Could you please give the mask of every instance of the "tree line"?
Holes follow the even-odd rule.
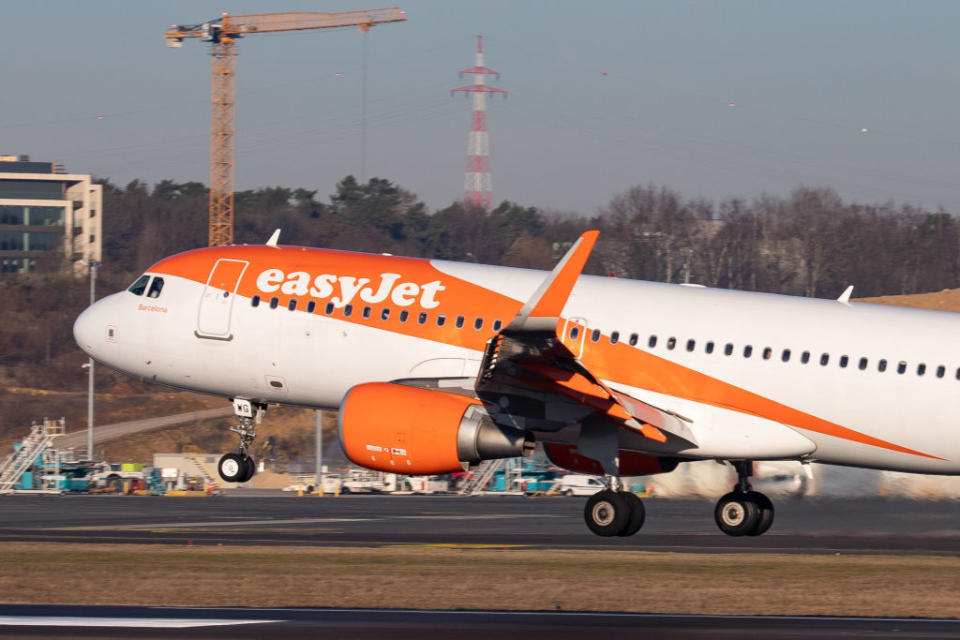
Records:
[[[718,202],[685,198],[667,186],[632,186],[590,216],[566,215],[506,201],[489,211],[456,203],[432,213],[415,195],[388,180],[374,177],[364,184],[347,175],[324,200],[314,190],[268,187],[235,193],[235,242],[255,244],[264,242],[276,227],[282,228],[282,243],[549,269],[580,232],[593,227],[602,233],[586,270],[593,274],[817,297],[836,297],[849,284],[855,284],[857,296],[912,293],[956,287],[960,278],[960,229],[957,218],[943,210],[929,211],[906,205],[845,203],[833,189],[799,187],[786,197],[763,195],[751,200],[732,198]],[[122,188],[104,181],[104,269],[128,278],[164,256],[207,243],[207,189],[202,183],[164,180],[152,186],[136,180]]]

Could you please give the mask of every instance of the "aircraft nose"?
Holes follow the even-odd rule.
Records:
[[[94,350],[95,345],[98,344],[103,329],[102,324],[97,318],[100,314],[97,308],[99,303],[94,303],[82,312],[76,319],[73,328],[74,338],[80,348],[89,356],[95,357]]]

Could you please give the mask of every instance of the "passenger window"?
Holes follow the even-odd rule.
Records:
[[[598,329],[594,329],[591,334],[591,341],[594,342],[598,342],[601,335],[601,331]]]
[[[868,359],[865,357],[861,357],[859,361],[858,367],[860,370],[864,370],[867,368],[868,364]]]
[[[960,380],[960,368],[958,368],[955,375],[956,379]]]
[[[878,370],[879,372],[883,372],[886,370],[887,366],[887,361],[884,359],[882,359],[878,361]]]
[[[570,339],[575,340],[578,338],[579,334],[579,327],[575,326],[574,326],[570,328],[569,336],[570,334]]]
[[[278,297],[272,297],[270,301],[270,307],[271,309],[275,309],[278,307],[279,301]]]
[[[251,303],[252,307],[258,307],[260,303],[260,296],[258,295],[254,295],[251,299]]]
[[[811,355],[809,351],[804,351],[801,355],[801,363],[806,365],[809,361]]]
[[[637,333],[632,333],[629,338],[629,345],[631,346],[635,346],[638,342],[639,337]]]
[[[688,339],[687,343],[686,344],[686,349],[689,353],[690,352],[694,351],[695,347],[695,340],[693,339]]]
[[[127,290],[137,296],[141,296],[144,292],[151,277],[147,275],[143,275],[135,281]]]
[[[768,347],[765,347],[763,351],[762,356],[764,360],[768,360],[771,358],[772,354],[772,348]]]
[[[904,361],[900,361],[897,366],[897,374],[901,374],[905,373],[907,366],[906,362]]]
[[[445,325],[446,318],[445,314],[441,313],[442,314],[438,314],[436,321],[437,327],[441,327]]]
[[[752,346],[747,344],[744,348],[743,352],[743,356],[746,358],[750,358],[752,354]]]
[[[418,324],[423,325],[426,323],[428,316],[427,312],[419,312],[417,320]]]
[[[316,307],[316,302],[312,300],[310,302],[309,300],[307,307],[307,311],[308,313],[312,313],[315,311]]]
[[[926,366],[924,363],[920,363],[917,367],[917,374],[918,376],[922,376],[924,375],[926,370]]]
[[[616,344],[619,340],[619,335],[620,335],[618,331],[613,331],[610,336],[610,343],[612,344]]]
[[[372,311],[371,307],[369,306],[364,306],[362,310],[362,317],[365,319],[369,319],[371,315]]]
[[[711,354],[714,350],[715,345],[713,341],[708,341],[705,345],[705,351],[707,354]]]
[[[651,335],[648,340],[648,344],[649,348],[654,348],[657,344],[658,339],[656,335]]]
[[[669,337],[666,345],[668,350],[672,350],[675,348],[676,344],[676,338],[674,337]]]
[[[839,360],[839,366],[842,368],[846,368],[849,362],[849,357],[846,355],[842,355]]]
[[[352,314],[353,309],[352,305],[348,304],[343,309],[343,313],[344,317],[350,317]]]
[[[380,317],[381,317],[381,321],[386,321],[389,319],[391,311],[389,307],[386,307],[382,309]]]
[[[147,297],[151,298],[155,298],[159,297],[164,285],[164,280],[160,277],[154,277],[152,281],[148,292]],[[226,297],[227,292],[225,292]]]
[[[408,310],[405,309],[400,311],[399,317],[400,323],[404,323],[408,320],[409,314]]]
[[[297,299],[293,298],[288,301],[288,305],[287,306],[288,310],[293,311],[297,308]]]
[[[789,349],[785,349],[782,351],[781,358],[782,362],[789,362],[791,355],[791,350]]]
[[[732,343],[727,343],[724,348],[724,353],[727,357],[728,356],[732,355],[734,347]]]
[[[477,317],[475,320],[474,325],[474,329],[476,330],[480,330],[483,326],[484,321],[482,317]]]
[[[465,320],[464,315],[463,317],[462,315],[457,317],[456,322],[456,328],[461,328],[464,326]]]
[[[502,322],[500,319],[496,319],[493,324],[493,329],[495,332],[499,332],[502,327]]]
[[[329,316],[333,313],[335,307],[333,302],[328,302],[324,309],[324,313]]]
[[[820,359],[820,363],[822,366],[826,366],[828,364],[829,360],[829,354],[827,353],[823,353]]]
[[[943,378],[945,374],[945,366],[941,365],[937,367],[937,369],[936,374],[937,378]]]

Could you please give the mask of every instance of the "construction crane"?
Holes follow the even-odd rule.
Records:
[[[221,246],[233,243],[233,198],[234,112],[236,39],[255,34],[355,26],[365,33],[375,24],[406,21],[405,11],[396,8],[331,13],[311,12],[292,12],[234,15],[223,13],[219,19],[191,26],[173,25],[165,32],[167,46],[180,48],[185,38],[197,38],[211,43],[212,59],[210,174],[209,217],[209,246]]]

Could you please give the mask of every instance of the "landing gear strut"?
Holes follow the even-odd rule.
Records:
[[[753,461],[733,461],[733,465],[737,471],[738,481],[733,490],[719,499],[715,509],[715,520],[721,531],[731,536],[758,536],[766,532],[774,521],[774,508],[770,500],[763,494],[752,490],[748,480],[753,472]]]
[[[589,529],[597,535],[606,537],[615,536],[625,537],[633,535],[642,527],[645,517],[645,511],[642,501],[633,493],[624,491],[618,477],[608,477],[608,488],[597,493],[590,497],[585,505],[584,514],[586,523]]]
[[[255,438],[255,427],[261,421],[264,408],[262,405],[254,405],[250,401],[241,399],[234,399],[233,403],[235,412],[239,420],[239,425],[230,427],[230,430],[238,434],[240,440],[237,453],[228,453],[222,456],[218,463],[218,472],[221,478],[227,482],[241,483],[252,479],[256,472],[256,464],[254,458],[250,455],[249,450]]]

